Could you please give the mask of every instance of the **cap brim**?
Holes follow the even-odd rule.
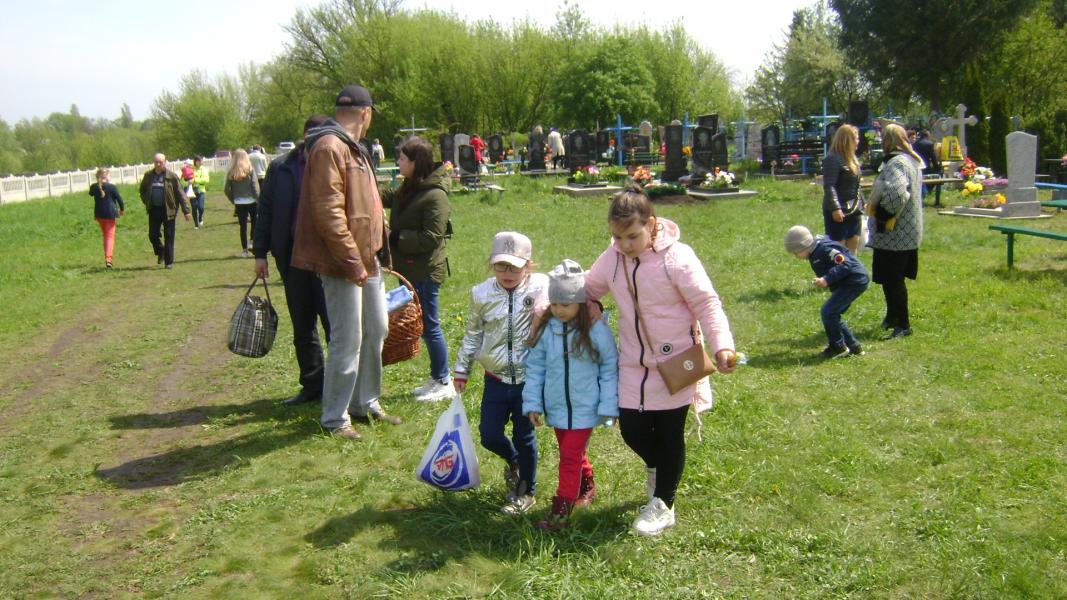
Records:
[[[516,256],[508,254],[497,254],[490,257],[490,264],[505,263],[518,268],[524,267],[528,261]]]

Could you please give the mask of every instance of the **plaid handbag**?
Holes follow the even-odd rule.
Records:
[[[228,338],[228,348],[235,354],[250,357],[262,357],[270,351],[276,335],[278,326],[278,316],[271,303],[266,280],[262,279],[267,298],[266,300],[250,294],[259,279],[258,275],[249,288],[231,317]]]

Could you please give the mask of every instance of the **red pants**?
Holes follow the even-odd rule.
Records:
[[[560,462],[559,467],[559,483],[556,494],[572,503],[578,498],[582,477],[593,477],[593,469],[586,452],[591,435],[592,429],[557,429],[555,431],[559,447]]]
[[[112,262],[115,241],[116,223],[116,219],[108,219],[96,218],[101,229],[103,237],[104,253],[106,262]]]

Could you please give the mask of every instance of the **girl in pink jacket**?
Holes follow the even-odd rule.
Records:
[[[699,412],[711,407],[710,379],[706,378],[672,396],[655,366],[696,343],[703,343],[705,334],[719,372],[733,372],[736,359],[731,331],[720,300],[702,264],[690,246],[680,242],[680,230],[675,223],[655,216],[653,205],[641,187],[632,186],[614,198],[608,214],[612,241],[610,247],[597,259],[586,276],[587,298],[595,300],[610,292],[617,304],[620,347],[619,368],[619,421],[623,440],[646,464],[648,502],[633,523],[634,530],[640,535],[655,535],[674,525],[674,498],[685,464],[685,423],[690,403]],[[633,297],[628,289],[627,275],[631,281],[648,334],[641,327]]]

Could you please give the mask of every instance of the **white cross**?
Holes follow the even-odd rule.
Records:
[[[964,156],[967,156],[966,134],[965,125],[975,126],[978,121],[977,117],[973,115],[965,117],[967,107],[961,103],[956,106],[956,118],[944,118],[939,121],[939,125],[942,135],[950,135],[950,128],[956,128],[956,136],[958,137],[961,150]]]

